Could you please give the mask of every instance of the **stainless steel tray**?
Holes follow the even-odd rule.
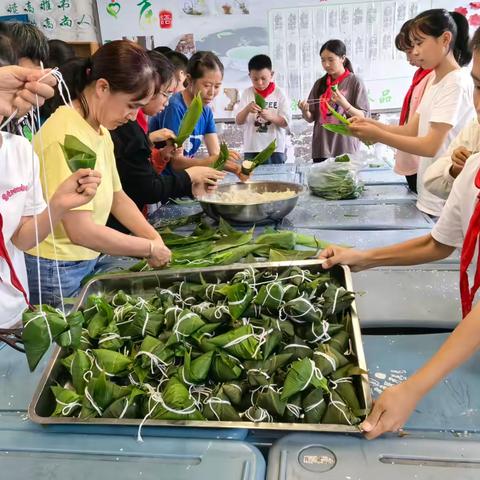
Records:
[[[81,308],[89,295],[102,293],[113,294],[120,290],[137,295],[151,295],[156,287],[167,287],[177,280],[200,281],[200,275],[208,282],[224,281],[232,278],[237,272],[246,269],[247,265],[237,264],[232,266],[189,270],[173,270],[133,273],[122,275],[105,275],[91,280],[82,290],[75,308]],[[28,411],[30,419],[36,423],[57,425],[61,424],[96,425],[139,425],[142,419],[127,419],[95,418],[86,420],[70,417],[51,417],[55,400],[50,388],[60,376],[63,368],[60,362],[65,353],[61,348],[56,347],[36,390]],[[212,421],[187,421],[147,420],[144,425],[157,426],[185,427],[230,428],[263,429],[298,431],[349,432],[359,432],[359,427],[333,424],[308,424],[279,422],[275,423],[268,423]],[[351,308],[352,321],[350,334],[352,341],[352,347],[361,368],[367,370],[356,307],[354,301]],[[306,261],[261,263],[253,265],[256,270],[267,270],[281,272],[293,265],[308,269],[312,272],[323,271],[319,260],[308,260]],[[355,378],[361,407],[367,409],[371,408],[371,393],[367,374]],[[349,267],[337,266],[330,271],[348,290],[353,290]]]

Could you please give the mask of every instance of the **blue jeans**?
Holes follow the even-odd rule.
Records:
[[[286,161],[286,154],[282,152],[274,152],[271,156],[264,164],[284,164]],[[258,153],[252,152],[245,152],[244,155],[244,159],[247,160],[252,160],[257,154]]]
[[[82,279],[93,272],[98,260],[97,258],[93,260],[73,261],[58,261],[60,277],[60,282],[62,286],[62,293],[64,298],[76,296],[81,288],[80,284]],[[42,303],[56,307],[60,306],[61,299],[55,262],[56,261],[44,258],[40,258],[40,278],[42,290]],[[40,302],[37,263],[37,257],[25,253],[25,259],[27,270],[28,282],[30,294],[30,301],[34,306]]]

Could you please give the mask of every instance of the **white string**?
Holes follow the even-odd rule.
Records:
[[[43,312],[43,302],[42,295],[41,282],[40,259],[38,253],[36,257],[37,273],[37,280],[38,288],[39,304],[40,312]],[[36,193],[36,179],[35,170],[36,172],[35,163],[35,151],[32,143],[32,177],[33,181],[32,182],[33,197],[36,201],[37,196]],[[33,215],[34,219],[35,235],[35,242],[38,249],[39,239],[38,218],[36,210]],[[32,134],[32,141],[33,143],[34,128],[33,123],[33,107],[31,111],[32,121],[30,127]],[[38,170],[40,170],[40,166],[38,163]]]
[[[320,351],[314,351],[314,355],[322,356],[324,358],[331,364],[333,371],[336,371],[337,369],[336,363],[336,359],[332,356]]]
[[[47,210],[55,259],[54,259],[59,290],[61,303],[61,309],[64,316],[65,316],[65,306],[60,274],[57,250],[49,201],[47,201]],[[45,198],[50,199],[48,189],[46,173],[46,165],[44,151],[43,137],[40,126],[40,110],[38,96],[36,94],[36,107],[37,119],[39,123],[38,134],[40,146],[40,159],[43,172],[44,187],[45,191]],[[73,106],[68,88],[57,68],[40,77],[39,81],[51,74],[56,78],[58,83],[64,85],[68,94],[69,104],[73,109]],[[39,267],[39,259],[40,255],[38,241],[38,224],[35,218],[36,239],[37,243],[36,253],[37,255],[37,263],[39,283],[39,290],[41,290],[41,277]],[[33,140],[34,128],[32,130],[32,140],[31,144],[33,157],[35,154]],[[34,123],[34,111],[32,106],[31,114],[32,118],[32,128]],[[63,100],[66,102],[62,91],[61,95]],[[42,71],[44,69],[42,62],[41,64]]]
[[[61,411],[63,416],[69,416],[71,412],[74,408],[78,406],[82,406],[82,404],[76,401],[68,403],[63,402],[58,399],[55,400],[58,404],[63,406],[62,410]]]
[[[18,113],[18,109],[15,109],[12,113],[0,126],[0,130],[4,130],[2,129],[7,125],[15,118]]]
[[[304,410],[306,413],[309,412],[314,409],[321,405],[323,402],[324,404],[324,398],[321,398],[318,402],[307,407]]]

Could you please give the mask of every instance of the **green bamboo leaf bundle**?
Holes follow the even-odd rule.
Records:
[[[190,104],[182,119],[180,124],[178,133],[174,142],[180,148],[188,137],[189,138],[192,134],[202,114],[203,108],[203,102],[200,93],[197,93]]]
[[[226,163],[229,157],[229,150],[227,145],[225,142],[221,142],[220,145],[220,151],[218,157],[213,166],[214,169],[219,170],[224,170],[225,163]]]
[[[335,118],[341,122],[341,124],[346,125],[350,125],[351,122],[344,116],[338,112],[327,102],[327,107],[328,109]]]
[[[348,126],[344,124],[335,124],[325,123],[321,126],[326,130],[333,133],[338,134],[345,136],[352,136],[352,134]]]
[[[259,106],[262,110],[266,108],[266,104],[267,106],[265,99],[261,95],[256,92],[255,93],[255,102],[257,106]]]
[[[263,150],[256,155],[252,160],[244,160],[242,163],[242,173],[246,175],[250,175],[257,166],[261,165],[267,161],[275,151],[277,146],[276,145],[276,140],[274,140]]]
[[[191,420],[316,423],[325,421],[356,425],[366,413],[358,397],[359,383],[356,376],[366,374],[356,364],[356,357],[350,350],[349,319],[352,296],[326,272],[313,273],[295,266],[274,277],[270,273],[249,268],[238,272],[222,284],[208,283],[202,278],[196,282],[179,279],[168,286],[158,287],[151,297],[145,298],[118,291],[110,297],[94,295],[88,297],[83,312],[77,312],[68,319],[55,317],[56,310],[43,308],[51,318],[26,316],[31,344],[49,330],[55,341],[66,343],[60,366],[59,384],[53,387],[52,416],[72,416],[85,420],[95,418],[131,418],[187,421]],[[81,328],[83,342],[65,342],[65,335],[71,328]],[[223,239],[235,234],[225,223],[222,227]],[[42,354],[34,350],[36,360]],[[247,244],[235,248],[253,247]]]
[[[85,168],[94,169],[96,161],[96,153],[74,136],[66,134],[64,139],[64,143],[60,145],[66,161],[69,168],[72,173],[76,172],[78,169]]]
[[[316,195],[327,200],[337,200],[354,199],[359,197],[363,193],[364,189],[363,185],[359,184],[351,170],[347,169],[333,169],[329,171],[318,172],[310,175],[308,181],[311,192]]]

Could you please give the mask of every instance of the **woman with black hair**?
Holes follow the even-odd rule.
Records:
[[[74,62],[62,67],[73,101],[72,106],[60,106],[44,124],[34,140],[34,147],[40,159],[44,195],[48,198],[55,191],[58,185],[71,175],[60,144],[64,144],[66,135],[72,135],[96,153],[96,169],[102,174],[102,182],[93,201],[63,216],[61,225],[26,256],[27,269],[32,303],[40,301],[38,293],[41,286],[44,304],[58,305],[61,298],[57,276],[55,272],[58,267],[62,292],[65,297],[74,296],[79,289],[82,278],[94,271],[100,253],[148,258],[151,265],[159,267],[169,263],[171,253],[156,230],[148,223],[134,203],[123,190],[115,163],[114,148],[109,131],[135,119],[139,108],[146,106],[154,93],[157,79],[157,73],[149,57],[143,48],[132,42],[123,40],[110,42],[101,47],[92,57]],[[125,235],[106,226],[107,219],[110,213],[134,235]],[[37,254],[39,259],[41,285],[37,278]]]
[[[309,95],[308,100],[300,101],[298,105],[301,110],[303,118],[310,123],[314,122],[314,128],[312,140],[312,156],[314,163],[322,162],[327,158],[346,153],[355,153],[360,147],[360,142],[355,138],[342,136],[326,130],[321,126],[326,123],[339,123],[327,108],[327,102],[338,112],[349,117],[354,116],[363,117],[369,115],[369,103],[366,89],[361,79],[353,73],[353,67],[346,55],[346,45],[340,40],[333,39],[325,43],[320,50],[320,55],[322,66],[327,73],[316,81]]]
[[[467,19],[462,14],[441,9],[433,9],[421,13],[413,19],[410,28],[410,39],[413,46],[412,55],[418,65],[424,69],[433,69],[436,77],[423,96],[416,113],[405,125],[388,125],[369,119],[352,119],[351,132],[362,140],[382,143],[402,151],[420,156],[420,160],[417,175],[417,189],[418,193],[417,208],[434,217],[439,216],[445,203],[443,199],[431,193],[425,188],[424,175],[427,168],[444,155],[450,144],[457,135],[474,116],[473,106],[471,101],[473,93],[473,83],[468,71],[461,68],[471,63],[472,55],[469,45],[469,28]]]
[[[166,202],[171,198],[180,198],[186,196],[201,196],[207,193],[209,186],[213,188],[224,175],[223,173],[205,166],[195,166],[179,172],[174,172],[170,175],[160,175],[156,173],[152,165],[151,160],[153,145],[144,131],[137,121],[133,120],[110,132],[114,143],[116,163],[123,189],[141,211],[146,204],[162,203]],[[168,104],[168,100],[173,93],[176,85],[174,66],[169,62],[165,56],[155,51],[149,51],[148,54],[157,72],[157,79],[155,92],[149,102],[142,110],[147,116],[152,116],[162,111]],[[107,225],[120,231],[129,232],[126,228],[111,215]]]

